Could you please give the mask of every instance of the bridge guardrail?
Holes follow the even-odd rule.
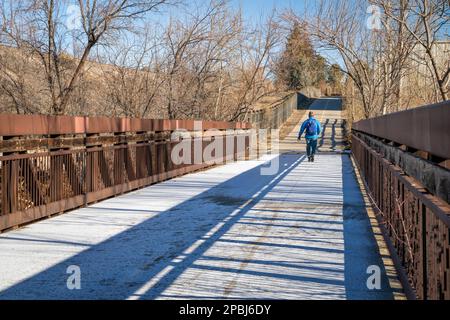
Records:
[[[397,143],[417,150],[424,151],[441,158],[445,160],[450,159],[450,100],[438,104],[427,106],[390,114],[376,118],[360,121],[353,124],[353,129],[359,131]]]
[[[209,167],[220,162],[232,161],[249,157],[250,131],[251,126],[246,123],[213,122],[186,120],[162,120],[56,116],[2,114],[0,118],[0,185],[0,232],[38,219],[56,214],[191,172]],[[187,131],[191,139],[190,159],[196,159],[194,153],[196,144],[200,146],[202,154],[207,146],[214,141],[221,140],[223,144],[223,152],[214,152],[213,159],[197,161],[189,164],[175,164],[171,158],[171,151],[179,142],[171,139],[171,134],[177,130]],[[232,139],[232,148],[223,143]],[[216,130],[203,135],[209,129]]]
[[[298,102],[298,92],[293,92],[285,97],[282,102],[275,104],[270,107],[251,111],[248,116],[248,120],[253,126],[257,128],[269,129],[277,129],[281,127],[287,120],[297,108]]]
[[[389,236],[405,269],[411,283],[415,289],[419,299],[450,299],[450,208],[449,204],[432,194],[415,179],[409,176],[397,165],[387,160],[384,155],[371,148],[362,138],[366,134],[382,139],[386,139],[419,150],[428,152],[445,160],[450,158],[449,130],[450,110],[449,102],[362,121],[355,124],[352,130],[352,148],[353,156],[365,181],[378,212],[386,227]]]

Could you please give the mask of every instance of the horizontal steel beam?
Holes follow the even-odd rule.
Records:
[[[220,130],[233,129],[251,129],[250,123],[236,122],[205,121],[183,120],[147,119],[121,118],[57,116],[37,115],[0,114],[0,136],[41,135],[83,134],[106,133],[140,132],[153,131],[171,131],[183,129],[190,131],[199,129],[203,130],[216,129]]]
[[[450,100],[441,103],[408,110],[357,122],[353,124],[353,130],[355,130],[392,141],[419,150],[426,151],[433,155],[446,159],[450,159]]]

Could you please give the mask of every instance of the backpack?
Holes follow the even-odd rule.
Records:
[[[309,136],[315,136],[317,133],[317,123],[315,119],[310,119],[306,127],[306,135]]]

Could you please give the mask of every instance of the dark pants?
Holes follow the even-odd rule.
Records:
[[[315,155],[317,147],[317,139],[306,139],[307,145],[307,155],[308,157],[313,156]]]

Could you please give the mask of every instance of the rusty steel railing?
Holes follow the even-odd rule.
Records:
[[[353,156],[368,188],[379,215],[383,223],[419,299],[450,299],[450,208],[449,204],[430,192],[418,181],[405,173],[399,165],[388,161],[382,151],[373,149],[367,142],[367,136],[395,145],[405,145],[415,150],[421,150],[438,156],[441,160],[450,159],[450,151],[448,141],[450,130],[448,126],[450,118],[449,102],[373,119],[365,120],[355,124],[352,130],[352,148]],[[438,139],[443,145],[439,145],[436,140],[428,144],[429,139]]]
[[[292,115],[293,111],[297,109],[298,103],[298,92],[292,92],[284,97],[281,102],[279,102],[269,107],[258,109],[253,110],[248,114],[247,118],[250,123],[257,128],[270,129],[277,129],[281,127],[289,118]]]
[[[240,123],[164,120],[130,119],[91,117],[0,115],[0,232],[45,217],[79,207],[113,196],[210,166],[222,162],[249,158],[250,124]],[[199,143],[202,153],[209,144],[218,139],[232,141],[232,149],[223,143],[224,151],[212,154],[213,160],[184,164],[175,164],[171,158],[171,149],[180,142],[171,138],[172,133],[177,130],[187,131],[192,143],[190,159],[194,159],[194,145]],[[211,129],[217,129],[206,134],[202,134]],[[238,145],[245,146],[238,150]]]
[[[429,153],[444,160],[450,159],[450,100],[437,104],[413,109],[406,111],[390,114],[376,118],[359,122],[354,124],[353,129],[378,137],[380,137],[411,148]]]

